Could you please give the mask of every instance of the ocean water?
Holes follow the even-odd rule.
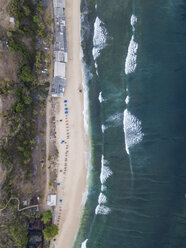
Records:
[[[186,242],[186,87],[186,1],[164,0],[82,0],[81,6],[82,36],[82,47],[84,55],[84,65],[86,89],[89,105],[86,111],[89,112],[89,129],[91,140],[91,158],[87,200],[84,209],[80,227],[73,248],[186,248]]]

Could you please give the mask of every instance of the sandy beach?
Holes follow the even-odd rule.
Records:
[[[58,98],[56,106],[56,130],[57,146],[59,153],[59,162],[57,180],[60,184],[57,189],[57,205],[55,213],[55,224],[57,224],[59,228],[59,233],[55,241],[52,242],[52,246],[56,248],[71,248],[78,229],[81,214],[82,204],[82,199],[86,186],[86,164],[85,157],[88,147],[86,143],[84,128],[83,105],[82,78],[82,72],[80,56],[80,0],[66,0],[66,17],[67,33],[68,55],[68,61],[66,70],[67,80],[67,84],[63,98]],[[68,114],[65,114],[65,108],[68,108]],[[61,143],[62,139],[65,142]]]

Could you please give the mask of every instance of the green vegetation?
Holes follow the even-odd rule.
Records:
[[[9,133],[8,137],[4,138],[0,150],[0,157],[2,162],[10,171],[15,169],[14,164],[19,161],[19,165],[26,173],[27,179],[30,174],[31,166],[32,162],[31,155],[35,145],[36,128],[37,117],[40,110],[45,108],[45,97],[40,100],[41,96],[47,96],[49,84],[41,83],[39,81],[40,74],[43,66],[47,66],[49,68],[50,57],[41,51],[36,50],[36,43],[38,43],[38,36],[42,39],[50,37],[50,32],[47,32],[47,28],[43,20],[42,13],[43,15],[43,6],[41,0],[35,6],[32,1],[26,0],[11,0],[8,9],[10,14],[15,17],[16,23],[15,29],[11,29],[7,32],[9,40],[8,41],[8,46],[9,50],[16,53],[19,62],[19,66],[17,76],[17,82],[12,82],[6,78],[0,83],[0,95],[3,96],[11,95],[15,101],[9,109],[1,115],[7,122]],[[23,42],[23,38],[28,36],[32,39],[28,44]],[[42,116],[45,112],[41,111]]]
[[[15,28],[7,30],[4,41],[8,41],[8,47],[9,51],[15,54],[18,66],[17,73],[17,80],[14,82],[5,77],[0,83],[0,96],[5,98],[10,97],[12,105],[7,108],[1,115],[4,119],[7,129],[7,133],[1,138],[0,153],[0,161],[5,166],[7,171],[4,183],[2,187],[2,197],[3,199],[2,206],[6,204],[7,200],[11,197],[17,195],[16,188],[16,180],[18,180],[18,173],[20,176],[20,180],[26,181],[29,180],[32,173],[32,154],[36,146],[41,146],[36,143],[36,136],[40,130],[37,129],[38,123],[38,114],[45,115],[46,98],[50,84],[49,82],[45,82],[46,78],[41,73],[44,68],[50,69],[50,55],[43,50],[43,42],[48,45],[51,41],[50,32],[48,29],[43,17],[44,13],[44,9],[41,0],[36,4],[29,0],[11,0],[8,9],[9,14],[15,18]],[[11,217],[7,222],[8,230],[6,230],[6,241],[0,243],[0,247],[15,247],[26,248],[27,242],[26,217],[22,218],[24,213],[19,213],[15,212],[15,216]],[[45,228],[43,232],[48,240],[57,234],[58,230],[54,224]],[[47,211],[43,216],[42,220],[45,224],[51,219],[52,215],[51,211]],[[40,147],[42,159],[45,159],[45,146]],[[0,233],[3,233],[1,227],[0,225]]]
[[[44,238],[48,241],[55,237],[58,233],[58,226],[54,224],[50,224],[52,225],[46,227],[43,231]]]
[[[1,235],[0,238],[0,247],[3,248],[7,247],[12,248],[10,247],[22,248],[26,248],[27,246],[28,239],[27,238],[27,217],[25,217],[23,213],[18,213],[11,205],[7,210],[5,215],[1,221],[0,230]]]
[[[45,225],[46,224],[52,219],[52,213],[49,209],[48,211],[44,212],[42,217],[42,221]]]
[[[10,227],[10,233],[15,243],[18,248],[24,248],[24,247],[26,248],[27,246],[28,239],[27,238],[27,233],[26,226],[18,225],[18,226],[14,224],[13,223]]]

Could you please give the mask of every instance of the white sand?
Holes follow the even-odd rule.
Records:
[[[83,93],[79,92],[80,87],[82,90],[82,76],[80,54],[80,0],[66,0],[66,14],[67,34],[68,52],[67,75],[67,86],[65,92],[64,97],[57,100],[56,130],[57,144],[59,152],[59,160],[58,177],[57,181],[61,184],[58,188],[57,193],[57,203],[55,220],[55,224],[58,224],[59,228],[59,234],[56,238],[56,241],[51,244],[56,248],[71,248],[77,232],[81,215],[82,203],[82,195],[86,187],[86,165],[85,154],[88,148],[85,139],[83,116]],[[64,100],[67,100],[68,114],[65,114],[65,105]],[[64,174],[65,162],[67,165],[66,174]],[[63,139],[66,143],[60,144]],[[62,203],[59,202],[61,198]],[[69,134],[69,140],[68,137],[68,132]]]

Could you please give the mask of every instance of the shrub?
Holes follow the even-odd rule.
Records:
[[[44,213],[43,214],[42,220],[44,224],[45,224],[51,220],[52,216],[52,212],[49,210]]]
[[[58,233],[58,226],[54,224],[53,224],[49,226],[48,226],[43,230],[44,238],[48,241],[55,237]]]

